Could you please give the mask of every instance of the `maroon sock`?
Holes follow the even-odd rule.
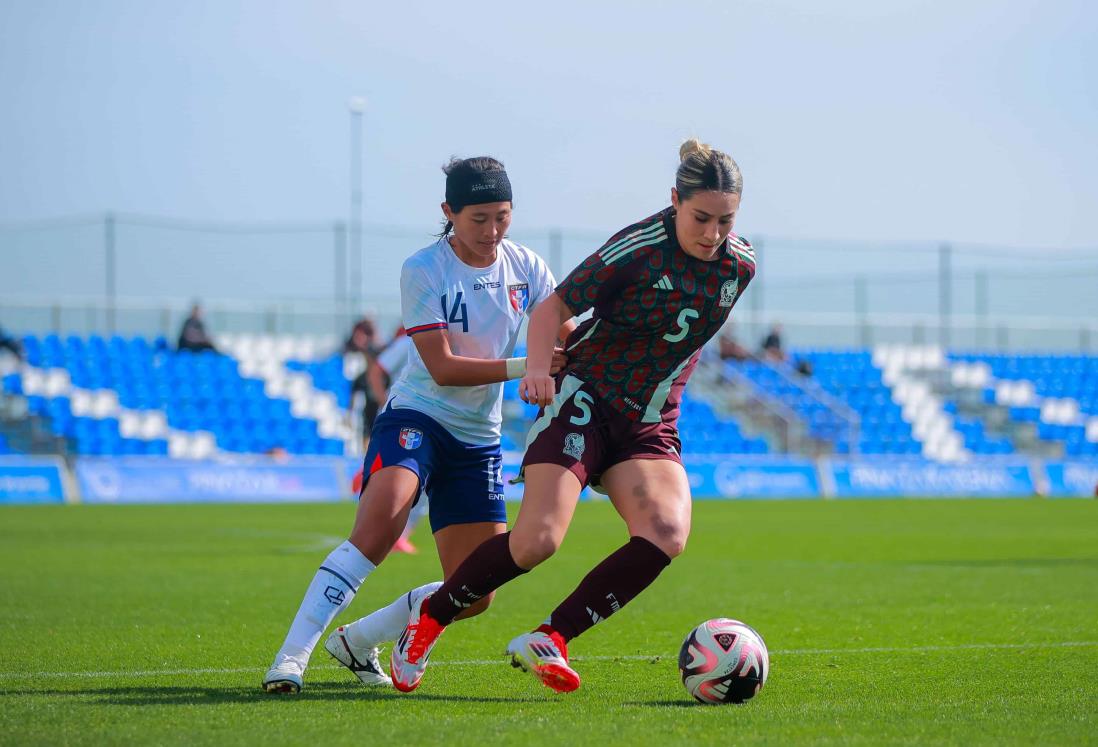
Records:
[[[634,536],[623,546],[606,558],[587,575],[573,593],[552,612],[549,623],[568,642],[595,624],[618,610],[651,584],[671,561],[669,556],[648,540]]]
[[[428,611],[431,617],[443,625],[447,625],[466,608],[493,591],[528,571],[516,565],[509,548],[509,532],[487,539],[467,557],[455,572],[428,600]]]

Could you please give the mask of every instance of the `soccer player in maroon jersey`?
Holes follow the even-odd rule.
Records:
[[[507,647],[513,662],[559,692],[576,690],[581,680],[568,663],[566,643],[621,608],[653,582],[674,557],[683,551],[690,529],[691,499],[688,479],[681,462],[677,422],[682,391],[697,362],[702,346],[720,330],[755,271],[754,253],[747,241],[731,233],[740,200],[743,179],[732,157],[691,139],[682,145],[671,207],[622,230],[574,270],[532,315],[528,335],[528,370],[519,387],[524,400],[543,407],[529,434],[524,462],[525,495],[512,531],[492,537],[479,546],[435,593],[416,604],[394,653],[421,670],[442,630],[470,605],[550,557],[560,546],[584,486],[593,483],[605,491],[630,530],[630,541],[599,563],[536,631],[516,637]],[[554,338],[562,322],[593,308],[595,314],[576,328],[567,340],[569,363],[556,378],[549,374]]]

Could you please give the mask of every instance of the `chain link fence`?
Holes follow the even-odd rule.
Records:
[[[384,331],[399,325],[399,270],[406,256],[432,242],[438,227],[364,226],[360,243],[353,240],[343,222],[226,223],[123,214],[108,214],[0,226],[0,325],[15,332],[175,336],[193,301],[202,301],[212,332],[343,335],[362,314],[375,317]],[[746,347],[754,347],[774,324],[782,324],[787,345],[861,347],[884,343],[939,343],[953,348],[1092,350],[1098,346],[1098,250],[1060,250],[919,242],[832,241],[747,235],[757,247],[759,274],[735,312],[731,331]],[[614,230],[528,229],[518,226],[511,237],[543,254],[559,278],[599,246]]]

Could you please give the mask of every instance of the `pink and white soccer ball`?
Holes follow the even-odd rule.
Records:
[[[765,684],[769,669],[769,654],[761,635],[745,623],[727,618],[716,618],[704,622],[691,631],[682,645],[679,656],[679,667],[684,687],[698,701],[709,704],[742,703],[755,696]]]

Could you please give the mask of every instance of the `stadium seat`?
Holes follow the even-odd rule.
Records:
[[[959,352],[949,355],[951,361],[966,364],[979,364],[987,367],[997,385],[984,388],[981,394],[984,405],[1004,407],[1011,422],[1034,428],[1037,439],[1046,442],[1063,444],[1065,456],[1085,456],[1089,447],[1085,432],[1085,423],[1098,415],[1098,356],[1078,354],[1070,355],[1035,354],[998,354],[970,352]],[[1013,453],[1016,447],[1007,439],[992,440],[990,453]]]
[[[224,451],[260,451],[291,447],[299,453],[342,454],[343,440],[320,437],[318,420],[293,416],[290,401],[267,395],[265,381],[241,376],[238,360],[214,352],[173,352],[165,339],[109,337],[94,334],[87,337],[47,335],[23,337],[27,361],[40,385],[27,399],[28,410],[47,419],[52,433],[72,439],[76,453],[94,455],[121,454],[167,454],[168,441],[154,424],[149,436],[128,431],[126,436],[120,435],[118,413],[163,413],[168,431],[185,432],[209,431]],[[349,404],[349,382],[343,377],[341,360],[333,358],[317,363],[290,364],[287,368],[315,367],[322,390],[337,393],[340,408]],[[18,373],[3,377],[3,392],[22,394],[26,383]],[[57,372],[62,372],[59,391],[46,391],[43,383]],[[317,346],[303,343],[280,344],[287,349],[308,352]],[[129,414],[126,422],[145,422]],[[75,412],[74,396],[79,399],[80,411]]]

